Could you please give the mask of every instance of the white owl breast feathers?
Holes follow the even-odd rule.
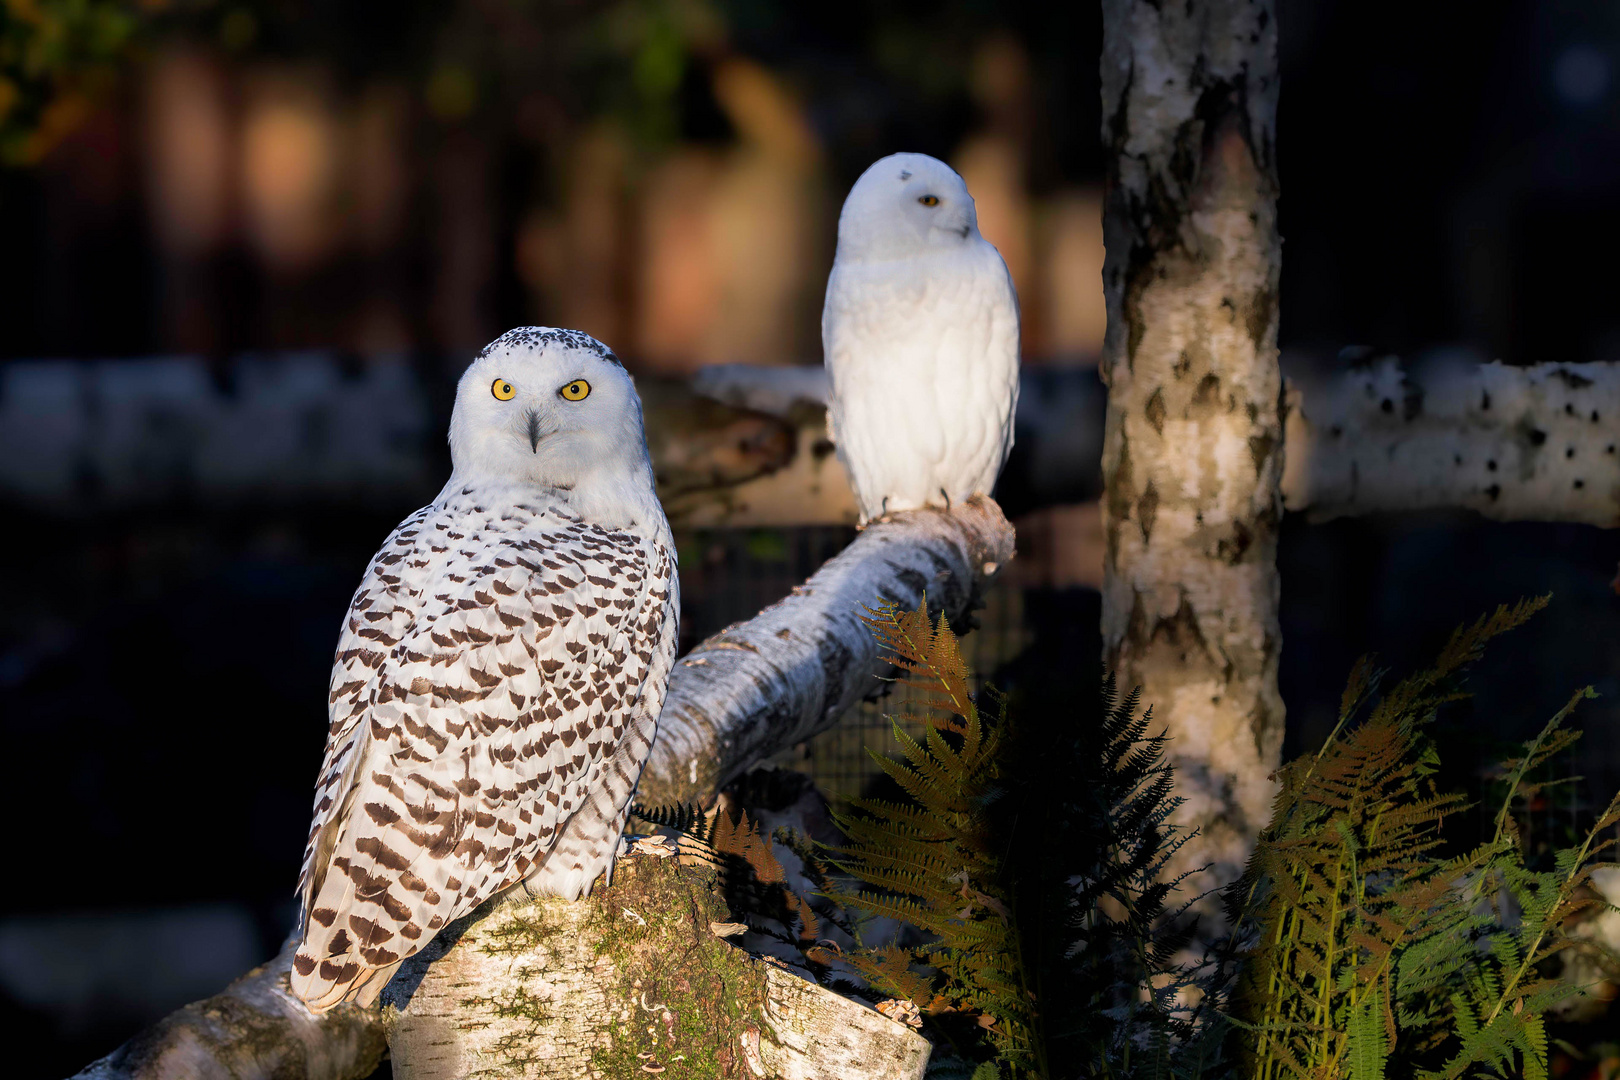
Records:
[[[869,167],[852,188],[840,214],[836,256],[827,289],[821,329],[830,382],[829,421],[832,437],[855,492],[863,520],[898,510],[947,505],[975,494],[989,494],[1011,447],[1018,386],[1019,312],[1013,285],[1000,253],[979,233],[974,202],[959,174],[927,155],[904,153],[887,156]]]
[[[460,380],[450,428],[453,476],[433,502],[401,522],[370,563],[344,623],[330,687],[330,727],[299,888],[304,912],[290,985],[316,1011],[350,1000],[371,1004],[398,966],[448,923],[519,882],[536,892],[577,898],[610,869],[632,796],[650,750],[676,649],[679,587],[671,534],[655,493],[636,389],[613,353],[593,338],[573,331],[524,327],[486,347]]]

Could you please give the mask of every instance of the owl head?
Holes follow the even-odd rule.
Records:
[[[533,485],[572,493],[571,502],[593,503],[622,496],[639,498],[652,489],[652,473],[645,440],[641,404],[632,380],[610,348],[585,333],[563,329],[525,326],[503,334],[479,353],[460,378],[448,435],[454,467],[452,483],[472,481]]]
[[[838,258],[890,259],[960,248],[979,236],[975,204],[961,176],[939,159],[916,153],[896,153],[878,160],[865,171],[852,188],[842,208],[838,230]]]

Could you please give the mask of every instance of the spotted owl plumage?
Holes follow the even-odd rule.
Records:
[[[634,790],[651,747],[677,643],[678,582],[672,541],[652,491],[637,403],[633,424],[618,434],[634,444],[628,476],[600,474],[600,457],[584,444],[536,465],[473,445],[436,501],[403,521],[372,560],[344,623],[329,693],[331,722],[299,888],[304,911],[291,988],[317,1011],[347,1000],[372,1003],[398,966],[450,922],[520,882],[534,892],[577,898],[610,869]],[[532,327],[528,339],[507,335],[504,355],[492,345],[463,379],[451,439],[455,453],[462,394],[478,393],[484,365],[515,395],[525,357],[545,360],[535,378],[543,392],[560,379],[630,382],[615,361],[567,339],[536,344]],[[549,435],[535,436],[534,409],[470,406],[492,419],[497,438],[513,432],[536,458]],[[584,414],[570,402],[553,410],[568,419]]]

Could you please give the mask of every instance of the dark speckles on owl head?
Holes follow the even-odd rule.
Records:
[[[538,327],[518,327],[505,333],[481,350],[477,358],[482,359],[500,351],[518,349],[539,349],[549,346],[560,348],[581,350],[593,353],[602,359],[622,367],[622,363],[608,346],[591,336],[580,331],[562,328]]]

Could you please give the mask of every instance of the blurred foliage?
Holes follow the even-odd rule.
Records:
[[[134,6],[114,0],[5,0],[0,9],[0,161],[8,165],[33,164],[90,112],[116,81],[118,60],[133,39],[140,18]]]
[[[6,164],[34,164],[114,90],[124,64],[141,46],[202,48],[240,61],[258,57],[325,63],[344,82],[393,81],[410,85],[429,116],[438,121],[513,124],[521,135],[543,138],[571,120],[612,117],[641,142],[661,145],[679,135],[676,101],[693,50],[715,48],[724,33],[720,16],[702,0],[623,0],[584,4],[558,0],[472,0],[462,3],[318,4],[304,0],[256,0],[234,4],[208,0],[4,0],[0,40],[0,151]]]
[[[176,47],[203,52],[231,65],[269,60],[318,66],[344,88],[380,83],[407,89],[429,124],[474,126],[482,136],[566,146],[570,131],[603,120],[619,128],[643,151],[656,152],[679,140],[729,138],[732,130],[709,85],[709,68],[738,54],[762,62],[811,104],[810,120],[826,141],[836,171],[853,176],[877,155],[898,145],[943,154],[970,128],[986,79],[978,59],[988,43],[1014,36],[1040,72],[1037,108],[1055,121],[1038,128],[1054,144],[1036,149],[1033,166],[1049,173],[1056,158],[1094,157],[1092,64],[1072,62],[1097,47],[1097,12],[1052,12],[1035,4],[992,5],[966,0],[926,6],[903,0],[793,6],[777,0],[403,0],[59,0],[2,0],[5,22],[0,35],[0,120],[6,163],[32,164],[106,97],[130,59]]]

